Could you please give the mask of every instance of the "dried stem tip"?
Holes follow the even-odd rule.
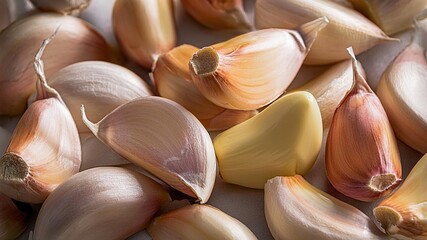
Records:
[[[197,75],[201,75],[210,74],[214,73],[218,67],[219,63],[219,57],[218,53],[212,48],[210,47],[205,47],[200,50],[196,53],[193,56],[190,60],[190,66],[194,71]]]
[[[25,161],[19,156],[13,153],[5,153],[0,160],[0,179],[2,179],[8,181],[23,181],[29,174],[29,167]]]

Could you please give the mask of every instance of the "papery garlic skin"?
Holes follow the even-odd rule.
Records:
[[[297,30],[269,29],[256,31],[240,35],[227,41],[203,48],[195,53],[190,60],[189,67],[194,84],[207,99],[219,106],[226,108],[240,110],[252,110],[260,108],[270,103],[282,94],[292,81],[300,68],[304,59],[317,35],[328,23],[328,19],[320,18],[302,25]]]
[[[174,47],[176,43],[176,34],[173,9],[173,0],[116,0],[113,10],[112,20],[114,32],[123,49],[127,56],[145,68],[151,69],[153,64],[159,55],[166,52]]]
[[[215,182],[216,168],[215,154],[209,134],[203,126],[193,115],[180,105],[168,99],[157,97],[145,97],[134,100],[119,107],[95,124],[91,123],[86,117],[82,108],[84,122],[99,139],[131,162],[142,167],[174,188],[205,203],[209,198]]]
[[[384,72],[377,88],[377,93],[386,111],[397,137],[409,146],[422,153],[427,153],[427,109],[426,107],[427,101],[425,93],[427,90],[427,63],[425,55],[425,50],[415,40],[400,53]]]
[[[160,96],[170,99],[178,103],[184,107],[197,117],[207,130],[214,131],[227,129],[235,125],[248,119],[257,114],[257,110],[245,111],[232,110],[217,106],[205,98],[199,91],[192,81],[188,67],[188,63],[192,55],[199,49],[190,45],[181,45],[164,54],[159,56],[152,73],[153,79]]]
[[[7,196],[0,193],[0,239],[5,240],[13,240],[18,238],[18,236],[22,234],[26,229],[29,222],[29,217],[28,213],[21,211],[15,203],[9,198]]]
[[[191,0],[181,0],[180,2],[185,10],[194,18],[200,23],[210,28],[215,29],[225,29],[248,30],[252,28],[248,18],[244,10],[242,0],[199,0],[195,1]]]
[[[0,115],[15,115],[22,114],[25,110],[28,97],[35,91],[35,74],[32,63],[35,55],[38,49],[39,45],[34,43],[42,42],[48,36],[49,36],[60,26],[56,39],[46,51],[44,55],[44,60],[46,63],[45,71],[47,78],[60,69],[73,63],[88,60],[100,60],[107,61],[111,59],[110,49],[103,37],[97,32],[86,22],[78,18],[52,13],[40,13],[19,20],[10,25],[0,33],[0,62],[3,62],[0,66]]]
[[[278,176],[301,174],[307,173],[313,165],[321,148],[323,130],[320,110],[314,97],[310,93],[302,91],[288,94],[273,103],[256,116],[219,134],[213,141],[218,162],[220,175],[225,182],[252,188],[262,189],[268,179]]]
[[[31,0],[32,4],[41,10],[48,11],[52,11],[64,14],[68,14],[77,15],[82,11],[88,7],[91,1],[92,0],[53,0],[55,1],[49,0]]]
[[[83,103],[89,111],[87,113],[88,117],[94,121],[98,121],[119,106],[136,98],[154,95],[146,82],[133,72],[125,68],[115,64],[99,61],[86,61],[73,64],[62,69],[55,73],[48,81],[50,86],[59,92],[68,109],[69,109],[77,126],[79,133],[90,133],[90,131],[83,122],[81,116],[80,108]]]
[[[233,239],[257,240],[256,236],[252,233],[250,229],[238,220],[232,217],[213,206],[207,205],[194,204],[189,206],[183,207],[172,211],[155,218],[148,229],[149,234],[154,240],[169,239],[188,239],[186,240],[212,239],[235,240]]]
[[[344,48],[352,46],[356,54],[360,53],[380,43],[392,40],[378,27],[361,14],[354,10],[343,6],[332,1],[318,0],[257,0],[255,7],[255,24],[258,29],[271,28],[283,28],[290,29],[304,23],[324,16],[328,18],[330,22],[318,35],[304,63],[311,65],[320,65],[333,63],[350,58]]]
[[[374,215],[383,228],[388,234],[402,236],[412,239],[426,239],[427,233],[427,193],[425,189],[427,165],[427,153],[418,161],[400,187],[387,198],[380,203],[373,211]]]
[[[264,197],[264,203],[265,215],[269,229],[275,239],[303,240],[310,239],[353,239],[357,240],[376,239],[387,239],[387,237],[379,231],[369,217],[356,208],[316,188],[309,183],[300,175],[285,177],[276,177],[270,180],[266,183]]]
[[[131,170],[115,167],[101,167],[91,169],[78,173],[56,189],[46,200],[41,209],[37,218],[33,239],[37,240],[52,239],[83,239],[124,239],[145,228],[154,215],[162,205],[170,201],[167,191],[154,181],[143,175]]]
[[[357,61],[353,55],[354,83],[352,88],[346,95],[336,110],[333,117],[326,144],[325,157],[325,163],[327,176],[332,185],[340,192],[355,199],[370,202],[388,194],[398,185],[401,180],[402,174],[399,152],[394,134],[389,121],[379,99],[373,92],[358,70]],[[353,54],[351,49],[350,54]]]

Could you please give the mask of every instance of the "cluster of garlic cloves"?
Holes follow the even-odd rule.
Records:
[[[91,1],[92,0],[57,0],[53,1],[49,0],[31,0],[32,4],[41,10],[46,11],[51,11],[60,13],[65,14],[77,15],[82,11],[88,7]]]
[[[13,201],[5,195],[0,193],[0,239],[5,240],[10,240],[17,239],[19,235],[21,235],[26,229],[29,222],[29,215],[27,211],[22,211],[20,207]],[[25,208],[32,209],[28,204]],[[22,202],[18,204],[23,204]]]

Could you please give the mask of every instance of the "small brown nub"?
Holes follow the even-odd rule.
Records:
[[[190,60],[190,65],[195,73],[195,74],[199,75],[210,74],[216,71],[217,68],[219,63],[219,58],[218,54],[213,48],[209,47],[205,47],[200,50],[194,54]]]
[[[13,153],[6,153],[1,157],[0,162],[0,178],[1,180],[10,181],[23,181],[29,174],[29,167],[25,161],[19,156]]]
[[[369,187],[373,190],[377,192],[383,192],[394,186],[397,180],[398,180],[395,174],[389,173],[385,174],[384,174],[373,176],[370,181]]]
[[[382,228],[389,234],[391,234],[390,230],[393,229],[393,226],[397,226],[402,220],[402,218],[401,214],[394,209],[387,206],[378,206],[380,207],[376,207],[373,211],[374,215],[377,220],[381,225]]]

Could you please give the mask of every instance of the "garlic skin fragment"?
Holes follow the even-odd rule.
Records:
[[[181,3],[185,10],[195,19],[200,23],[207,27],[214,29],[227,29],[244,30],[248,30],[253,29],[244,10],[243,5],[243,0],[200,0],[196,1],[188,0],[181,0]]]
[[[320,18],[302,25],[296,30],[274,29],[268,29],[250,32],[236,37],[224,42],[203,48],[195,53],[190,60],[189,67],[194,84],[207,99],[219,106],[226,108],[240,110],[252,110],[260,108],[270,103],[282,94],[291,83],[301,66],[304,59],[317,35],[328,23],[328,18]]]
[[[427,233],[427,193],[425,189],[427,165],[427,153],[418,161],[400,187],[387,198],[380,203],[373,211],[375,217],[382,227],[388,234],[402,236],[414,239],[426,239]]]
[[[88,7],[91,1],[92,0],[53,0],[55,1],[49,0],[30,0],[32,4],[38,8],[39,9],[45,11],[51,11],[60,13],[65,14],[77,15],[82,11]]]
[[[156,63],[152,74],[155,84],[160,96],[170,99],[180,104],[193,114],[203,125],[208,131],[215,131],[227,129],[256,115],[259,112],[255,110],[247,111],[242,111],[226,109],[218,106],[206,99],[200,92],[191,80],[191,76],[188,67],[188,63],[192,55],[199,49],[190,45],[181,45],[164,54],[160,55]]]
[[[208,200],[213,189],[216,172],[215,154],[210,136],[204,127],[193,115],[180,105],[168,99],[150,96],[134,100],[119,107],[95,124],[89,121],[84,114],[84,108],[82,107],[83,120],[92,132],[103,142],[119,154],[138,166],[142,167],[174,188],[204,203]]]
[[[15,203],[9,198],[7,196],[0,193],[0,239],[5,240],[13,240],[18,238],[18,236],[22,234],[26,229],[29,222],[29,215],[19,209]]]
[[[301,91],[288,94],[273,103],[256,116],[219,134],[213,141],[218,162],[220,175],[226,182],[252,188],[262,189],[267,180],[276,176],[303,174],[307,173],[313,165],[321,148],[323,130],[322,125],[321,114],[316,100],[310,93]]]
[[[134,171],[117,167],[99,167],[80,172],[58,187],[46,200],[37,217],[33,240],[56,239],[60,240],[67,239],[125,239],[146,227],[151,219],[163,204],[171,201],[167,192],[160,185],[149,178]]]
[[[176,43],[176,33],[174,19],[173,4],[173,0],[116,0],[113,10],[112,20],[114,32],[124,51],[128,57],[147,69],[151,69],[153,64],[159,55],[168,51],[174,47]]]
[[[394,134],[389,121],[379,99],[373,92],[361,74],[357,66],[358,63],[350,47],[348,50],[353,59],[354,81],[353,87],[346,95],[336,110],[333,117],[326,144],[325,155],[325,163],[327,176],[332,185],[340,192],[357,200],[369,202],[377,199],[388,194],[398,185],[401,180],[402,174],[399,152]]]
[[[266,183],[264,197],[265,215],[269,229],[275,239],[303,240],[310,239],[317,239],[321,240],[326,239],[348,239],[361,240],[388,239],[384,234],[379,231],[369,217],[356,208],[316,188],[309,183],[300,175],[285,177],[276,177],[271,179]]]
[[[82,121],[80,108],[83,103],[90,112],[87,112],[88,117],[96,121],[100,120],[109,113],[119,106],[136,98],[154,95],[146,82],[133,72],[125,68],[115,64],[99,61],[86,61],[70,65],[56,72],[48,81],[50,86],[59,92],[67,107],[70,111],[77,126],[79,133],[90,133],[90,131]]]
[[[397,39],[389,38],[382,30],[360,13],[352,9],[343,6],[332,1],[318,0],[257,0],[255,7],[255,24],[258,29],[271,28],[284,28],[288,29],[293,28],[303,23],[325,16],[329,19],[330,23],[320,32],[305,60],[304,64],[315,65],[321,65],[333,63],[350,58],[344,48],[352,46],[356,54],[358,54],[380,43]]]
[[[232,217],[218,209],[212,206],[208,205],[193,204],[156,217],[148,228],[149,235],[155,240],[170,239],[178,239],[197,240],[201,239],[212,240],[216,239],[231,240],[237,239],[252,240],[257,240],[256,236],[252,233],[250,229],[238,220]]]
[[[54,13],[40,13],[19,20],[10,25],[0,33],[0,63],[0,107],[0,115],[18,115],[23,113],[26,107],[27,98],[35,91],[35,73],[32,63],[40,45],[34,43],[42,42],[47,36],[49,36],[60,26],[56,39],[46,51],[44,57],[46,65],[45,72],[47,78],[51,78],[52,74],[66,66],[77,62],[89,60],[100,60],[107,61],[111,59],[111,54],[109,46],[101,35],[92,28],[89,24],[82,20],[71,16],[64,16]]]

